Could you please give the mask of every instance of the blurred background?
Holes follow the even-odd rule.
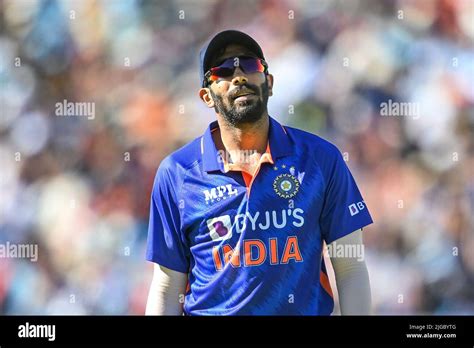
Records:
[[[269,113],[282,123],[310,131],[336,144],[344,155],[376,223],[364,229],[374,308],[376,314],[474,314],[474,0],[348,0],[342,1],[148,0],[0,0],[0,108],[0,243],[38,244],[38,262],[14,258],[0,258],[0,314],[143,314],[153,266],[144,260],[150,194],[156,168],[166,155],[202,133],[215,116],[199,99],[198,52],[203,43],[220,30],[232,28],[248,32],[261,44],[275,80],[274,96],[269,99]],[[57,115],[56,102],[86,102],[94,106],[94,117]],[[381,105],[390,101],[416,104],[420,111],[384,117]]]

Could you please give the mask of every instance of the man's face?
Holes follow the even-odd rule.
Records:
[[[253,123],[259,120],[266,114],[267,108],[268,98],[271,94],[273,79],[271,75],[265,76],[264,72],[259,72],[247,74],[237,67],[232,76],[220,78],[208,86],[209,92],[212,99],[210,103],[205,100],[208,106],[216,108],[216,112],[221,114],[229,124],[236,126],[247,123]],[[242,46],[236,45],[229,45],[221,55],[215,59],[213,66],[218,65],[226,59],[242,56],[256,56],[252,52]],[[203,99],[203,94],[204,87],[200,93]]]

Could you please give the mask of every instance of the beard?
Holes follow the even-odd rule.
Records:
[[[250,84],[245,84],[233,91],[231,95],[225,96],[217,96],[211,89],[210,93],[215,103],[215,111],[223,116],[226,122],[234,127],[246,123],[254,123],[260,120],[267,110],[267,107],[269,92],[267,81],[266,81],[259,86]],[[251,92],[256,96],[243,101],[235,102],[236,95],[245,91]]]

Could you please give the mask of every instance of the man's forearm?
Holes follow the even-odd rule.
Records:
[[[339,301],[342,315],[366,315],[371,314],[371,293],[368,272],[364,261],[355,261],[359,263],[351,268],[349,267],[345,275],[340,274],[336,276],[337,287],[339,296]]]
[[[187,279],[185,274],[184,274],[167,269],[158,265],[155,265],[155,270],[152,282],[150,286],[145,315],[182,315],[185,289]]]
[[[331,262],[334,269],[339,297],[339,301],[342,315],[366,315],[371,314],[371,292],[368,272],[365,261],[359,258],[360,255],[345,255],[345,257],[331,257]],[[361,231],[359,230],[336,241],[340,245],[359,246],[351,250],[359,250],[363,247],[362,240]]]

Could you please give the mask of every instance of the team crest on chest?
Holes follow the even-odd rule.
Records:
[[[285,173],[286,174],[279,174],[275,179],[273,183],[273,188],[275,192],[279,197],[287,199],[294,197],[299,191],[300,183],[294,175]]]

